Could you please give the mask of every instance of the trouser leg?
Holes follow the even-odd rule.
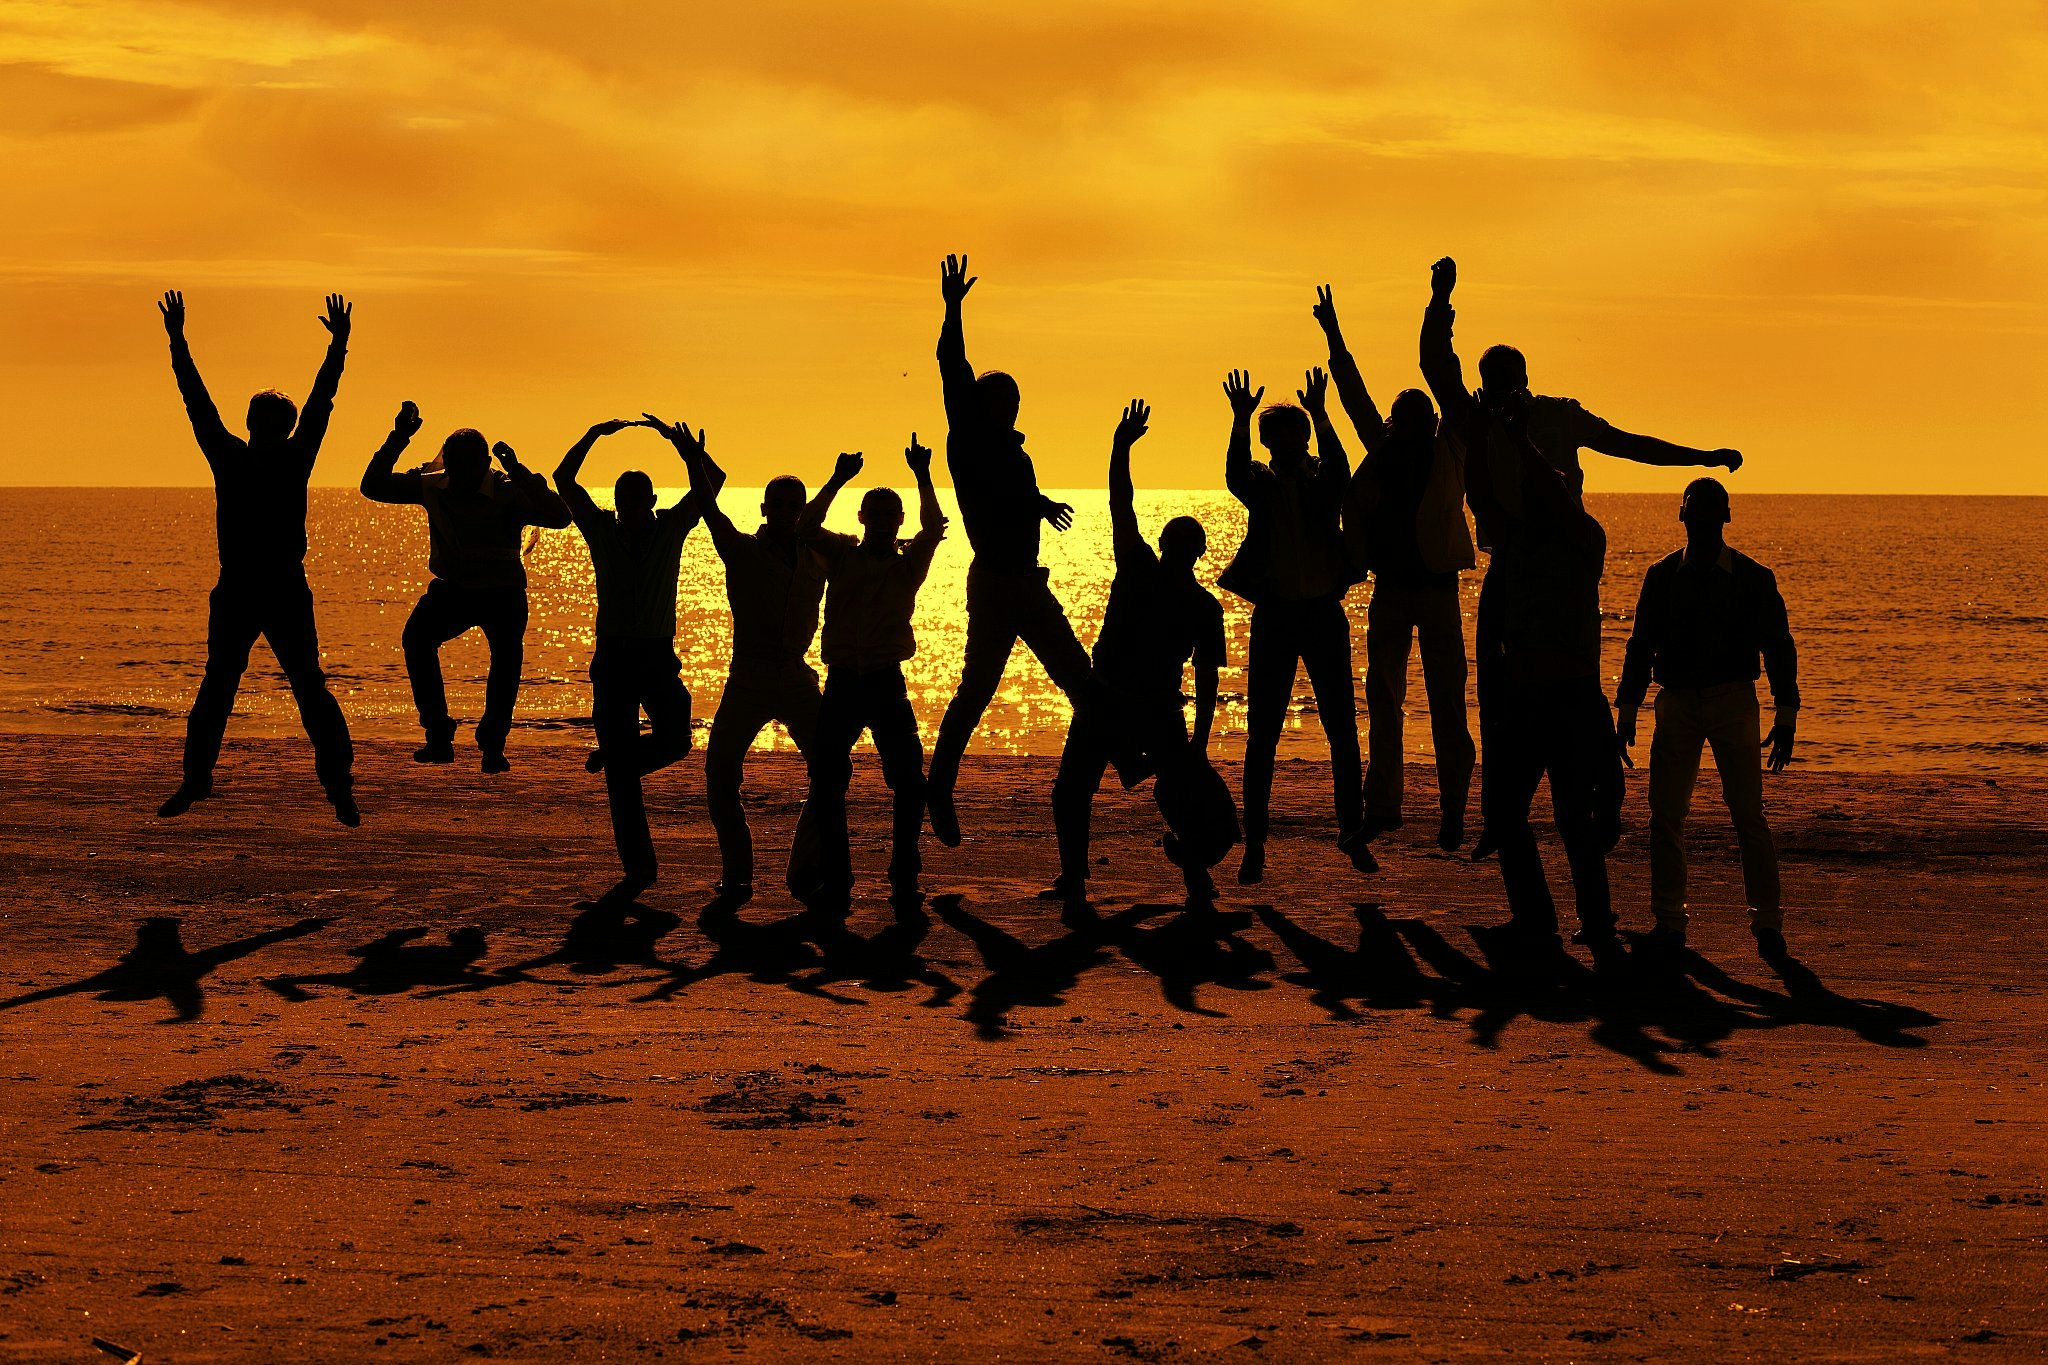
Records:
[[[1301,642],[1301,656],[1307,672],[1330,753],[1334,810],[1340,834],[1354,830],[1363,820],[1362,774],[1348,616],[1339,597],[1308,604]]]
[[[524,587],[493,590],[493,599],[478,616],[490,650],[484,711],[475,733],[476,745],[487,753],[501,753],[509,735],[523,671],[523,641],[528,621],[528,605]]]
[[[821,887],[840,894],[850,891],[852,880],[846,801],[852,773],[851,751],[865,725],[852,677],[828,675],[810,748],[805,752],[808,786],[802,825],[808,826],[810,839],[800,840],[792,856],[789,879],[792,891],[805,895]]]
[[[1365,780],[1367,816],[1377,821],[1390,822],[1401,816],[1403,800],[1404,705],[1413,632],[1407,590],[1375,583],[1368,607],[1366,696],[1368,716],[1368,761]]]
[[[802,665],[799,670],[793,670],[790,678],[780,690],[775,719],[783,725],[800,753],[806,755],[815,741],[821,710],[821,697],[818,679],[808,665]],[[792,860],[796,859],[798,849],[815,849],[816,843],[810,807],[807,801],[800,808],[796,827],[792,834]]]
[[[1062,878],[1076,881],[1088,878],[1093,801],[1111,754],[1104,727],[1112,723],[1106,714],[1107,704],[1099,699],[1091,705],[1077,706],[1069,727],[1052,793],[1052,804]]]
[[[743,766],[748,749],[770,717],[772,696],[741,678],[729,674],[713,719],[706,750],[705,781],[708,811],[719,846],[723,881],[729,884],[751,883],[753,873],[753,844],[742,800]]]
[[[889,878],[897,886],[913,883],[921,871],[920,839],[925,807],[924,753],[915,715],[899,668],[870,675],[867,719],[881,763],[885,780],[892,793],[893,823]]]
[[[1683,933],[1687,924],[1686,892],[1688,877],[1683,834],[1693,795],[1705,736],[1690,696],[1667,688],[1659,692],[1655,705],[1655,727],[1649,755],[1649,837],[1651,910],[1658,926]]]
[[[1002,594],[978,585],[976,575],[970,570],[967,594],[968,626],[960,683],[942,719],[932,753],[929,782],[934,789],[949,793],[956,784],[958,769],[965,750],[1000,685],[1004,671],[1017,638],[1014,616]]]
[[[408,679],[421,726],[430,743],[451,740],[457,728],[447,708],[444,677],[439,656],[440,646],[477,624],[464,595],[439,579],[431,582],[406,621],[401,638]]]
[[[1422,670],[1429,709],[1442,814],[1461,818],[1466,807],[1476,754],[1467,716],[1467,689],[1468,669],[1458,592],[1455,584],[1441,589],[1428,589],[1415,619]]]
[[[649,720],[649,734],[641,741],[640,770],[643,774],[660,770],[679,760],[691,748],[692,699],[680,676],[680,663],[671,646],[664,644],[657,647],[648,667],[641,697]]]
[[[599,746],[607,754],[604,775],[615,845],[626,876],[652,879],[656,875],[657,865],[645,811],[640,761],[639,713],[648,667],[639,651],[600,641],[590,669],[593,697],[593,724]]]
[[[1735,827],[1752,927],[1781,930],[1783,918],[1778,864],[1774,841],[1764,813],[1759,707],[1753,689],[1732,689],[1726,697],[1716,700],[1712,724],[1707,733],[1719,772],[1723,798]]]
[[[1080,643],[1064,610],[1046,582],[1041,578],[1035,583],[1028,583],[1023,587],[1028,596],[1024,609],[1018,613],[1017,634],[1037,658],[1051,680],[1076,705],[1088,688],[1091,676],[1091,662],[1086,650]]]
[[[1492,700],[1495,715],[1487,731],[1487,760],[1481,800],[1483,818],[1497,845],[1501,874],[1513,924],[1530,932],[1556,933],[1556,910],[1530,821],[1530,808],[1544,768],[1537,727],[1547,722],[1514,685],[1495,688]]]
[[[330,789],[349,787],[352,781],[353,746],[342,710],[329,688],[321,662],[311,587],[299,582],[279,591],[265,617],[264,632],[288,681],[303,724],[314,749],[316,771],[322,784]]]
[[[1560,689],[1556,726],[1547,732],[1549,776],[1554,817],[1570,868],[1579,923],[1588,934],[1611,934],[1615,926],[1606,856],[1609,845],[1603,834],[1602,803],[1606,799],[1604,766],[1614,745],[1611,722],[1597,678]]]
[[[1270,796],[1277,748],[1299,661],[1299,642],[1292,621],[1283,607],[1276,604],[1255,605],[1250,623],[1247,656],[1247,737],[1243,768],[1243,815],[1245,839],[1252,844],[1263,844],[1268,835]]]
[[[210,595],[204,675],[188,717],[183,757],[183,774],[188,783],[208,780],[216,764],[229,715],[253,645],[261,632],[261,618],[253,602],[223,586],[215,586]]]

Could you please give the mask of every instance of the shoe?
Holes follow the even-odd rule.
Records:
[[[163,802],[158,811],[159,818],[173,818],[183,815],[197,802],[210,798],[213,792],[213,784],[210,777],[196,779],[187,778],[175,792]]]
[[[926,795],[928,815],[932,832],[942,845],[949,847],[958,847],[962,840],[951,789],[942,789],[934,786],[928,789]]]
[[[1258,884],[1264,880],[1265,870],[1265,855],[1263,842],[1248,842],[1245,845],[1237,875],[1238,883],[1245,885]]]
[[[345,826],[352,828],[359,827],[362,821],[361,813],[353,795],[352,786],[328,788],[327,796],[333,806],[337,820]]]
[[[587,754],[585,762],[586,771],[594,774],[602,771],[605,765],[605,758],[601,748],[594,748]]]
[[[1370,847],[1373,825],[1368,822],[1339,837],[1338,846],[1359,872],[1370,875],[1379,872],[1380,866]]]
[[[751,881],[728,877],[714,884],[714,895],[720,902],[734,906],[742,905],[750,901],[755,893]]]
[[[413,758],[416,763],[425,764],[448,764],[454,762],[454,753],[452,741],[447,739],[430,739],[414,752]]]
[[[496,774],[510,771],[511,766],[502,749],[482,751],[481,766],[482,773]]]
[[[1085,878],[1063,873],[1054,880],[1051,886],[1037,894],[1037,899],[1066,901],[1083,900],[1087,899],[1087,883]]]
[[[1207,869],[1196,867],[1183,867],[1181,870],[1188,901],[1191,906],[1197,903],[1207,906],[1217,898],[1218,890],[1212,875]]]
[[[656,873],[650,870],[627,873],[598,899],[597,905],[608,908],[623,906],[632,902],[656,881]]]
[[[1774,927],[1753,927],[1752,933],[1757,944],[1759,955],[1767,962],[1774,962],[1790,958],[1789,949],[1782,930]]]
[[[1470,860],[1475,862],[1484,860],[1496,853],[1498,845],[1489,829],[1483,823],[1470,855]]]
[[[1443,852],[1454,852],[1462,845],[1464,837],[1464,824],[1462,814],[1445,813],[1441,818],[1437,838],[1437,845]]]
[[[1637,953],[1646,960],[1659,966],[1670,966],[1686,951],[1686,931],[1659,924],[1636,940]]]
[[[1588,934],[1583,930],[1574,935],[1574,941],[1586,947],[1592,959],[1595,972],[1604,975],[1616,973],[1625,969],[1630,961],[1627,949],[1618,936],[1612,931]]]
[[[1386,815],[1366,814],[1361,826],[1368,840],[1377,837],[1381,834],[1394,831],[1404,827],[1404,818],[1399,812]]]

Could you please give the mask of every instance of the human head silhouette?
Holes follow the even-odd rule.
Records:
[[[983,372],[977,379],[975,387],[978,401],[983,414],[1001,430],[1014,430],[1020,408],[1021,396],[1018,384],[1008,373],[996,370]]]
[[[1688,484],[1682,498],[1679,520],[1694,534],[1719,535],[1719,528],[1732,520],[1730,498],[1724,486],[1716,478],[1701,477]]]
[[[1260,411],[1258,418],[1258,435],[1262,446],[1274,457],[1301,457],[1307,454],[1312,428],[1311,420],[1303,409],[1293,404],[1271,404]]]
[[[1438,425],[1436,411],[1428,394],[1421,389],[1409,388],[1400,392],[1391,405],[1386,425],[1387,433],[1393,439],[1410,442],[1426,442],[1436,435]]]
[[[1482,354],[1478,366],[1482,385],[1486,392],[1502,396],[1525,392],[1530,388],[1525,356],[1517,348],[1503,344],[1490,347]]]
[[[773,479],[766,485],[760,508],[765,527],[771,534],[784,535],[793,533],[807,503],[807,490],[801,479],[791,475],[782,475]]]
[[[451,485],[463,489],[472,489],[481,482],[489,467],[490,456],[488,443],[483,435],[475,429],[463,428],[450,433],[440,448],[440,458]]]
[[[289,437],[296,425],[298,410],[294,401],[284,393],[271,389],[255,393],[249,402],[246,423],[252,443],[260,444],[280,443]]]
[[[641,524],[652,518],[655,501],[654,483],[646,473],[636,470],[627,470],[617,478],[614,489],[615,505],[620,521],[625,524]]]
[[[1206,533],[1200,522],[1191,516],[1179,516],[1169,520],[1161,530],[1158,543],[1162,564],[1170,569],[1191,571],[1194,565],[1206,551]]]
[[[889,541],[894,539],[904,520],[904,506],[900,496],[893,488],[878,487],[867,490],[859,506],[858,518],[870,540]]]

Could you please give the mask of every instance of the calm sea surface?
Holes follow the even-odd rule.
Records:
[[[1801,759],[1816,766],[1869,770],[2048,771],[2048,628],[2038,568],[2048,554],[2048,498],[1741,496],[1730,541],[1778,571],[1801,651]],[[0,489],[12,535],[0,548],[0,729],[15,732],[176,734],[202,671],[206,595],[215,575],[211,491],[196,489]],[[354,732],[367,738],[417,736],[399,645],[401,627],[426,580],[426,523],[419,509],[374,506],[350,490],[313,490],[309,558],[326,660]],[[586,727],[593,575],[579,536],[543,531],[528,556],[532,608],[518,721],[529,741]],[[1609,532],[1604,666],[1611,694],[1643,569],[1680,542],[1672,496],[1595,494],[1589,503]],[[929,742],[956,677],[964,640],[963,585],[969,552],[956,520],[920,599],[909,685]],[[684,551],[678,648],[701,721],[716,709],[730,637],[720,563],[701,530]],[[1044,535],[1045,563],[1083,641],[1092,643],[1112,573],[1105,494],[1099,489],[1060,493],[1078,509],[1071,532]],[[1057,753],[1068,708],[1022,648],[981,732],[985,752]],[[1148,535],[1172,514],[1194,514],[1209,528],[1212,548],[1200,571],[1211,583],[1242,532],[1242,510],[1222,492],[1160,492],[1139,498]],[[273,661],[259,645],[229,736],[296,733],[296,715]],[[1243,658],[1249,610],[1226,594],[1232,665],[1222,680],[1219,727],[1224,753],[1235,757],[1243,738]],[[472,721],[479,709],[486,652],[474,633],[443,649],[454,714]],[[1299,680],[1282,754],[1309,757],[1321,748],[1305,678]],[[1416,758],[1429,754],[1418,669],[1411,686],[1408,745]],[[1366,588],[1351,595],[1361,707]],[[840,497],[832,525],[853,531],[858,489]],[[732,488],[721,501],[734,514],[752,511],[759,493]],[[1465,584],[1467,632],[1478,585],[1476,573]],[[788,746],[777,731],[762,746]]]

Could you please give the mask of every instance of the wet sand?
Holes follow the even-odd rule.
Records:
[[[300,743],[229,743],[218,796],[175,823],[152,817],[177,768],[173,742],[0,738],[0,1073],[0,1359],[95,1361],[95,1335],[163,1361],[554,1359],[2007,1360],[2048,1357],[2048,1063],[2047,780],[1790,774],[1767,788],[1784,855],[1791,944],[1804,969],[1773,973],[1748,941],[1731,838],[1709,783],[1695,812],[1695,958],[1685,979],[1600,986],[1584,971],[1528,981],[1490,965],[1469,929],[1501,918],[1497,869],[1435,854],[1425,818],[1386,841],[1382,876],[1361,879],[1324,840],[1322,769],[1282,763],[1268,884],[1225,887],[1217,918],[1182,915],[1146,800],[1104,790],[1094,912],[1067,917],[1032,896],[1053,874],[1048,761],[972,763],[962,782],[963,848],[927,847],[926,906],[898,915],[879,896],[884,789],[865,753],[855,783],[866,898],[841,932],[810,927],[772,884],[801,788],[789,759],[750,765],[764,893],[735,917],[699,919],[717,870],[695,761],[651,784],[664,879],[627,919],[585,913],[615,873],[600,788],[568,746],[517,750],[511,775],[414,768],[399,745],[363,746],[360,831],[333,823]],[[1626,924],[1646,928],[1641,774],[1614,873]]]

